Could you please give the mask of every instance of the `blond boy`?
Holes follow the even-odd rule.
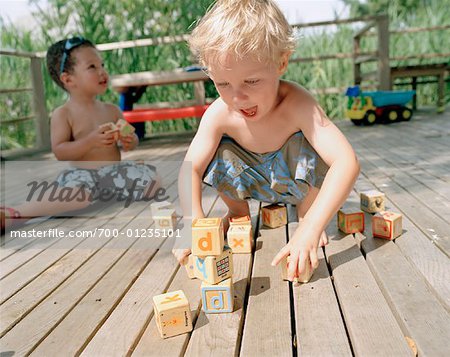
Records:
[[[287,69],[289,58],[296,45],[292,30],[278,7],[270,0],[223,0],[216,2],[201,20],[192,33],[189,44],[214,82],[220,97],[212,104],[203,117],[198,130],[186,154],[185,161],[192,163],[192,187],[183,184],[186,180],[186,171],[181,171],[179,179],[179,192],[183,212],[192,212],[192,218],[204,216],[201,199],[201,185],[202,181],[216,188],[228,208],[227,217],[249,215],[249,208],[246,199],[252,198],[271,203],[279,202],[296,204],[297,212],[301,222],[290,241],[273,259],[272,265],[276,265],[286,256],[290,255],[288,277],[290,281],[305,270],[306,263],[316,268],[318,264],[317,251],[319,245],[327,244],[327,237],[323,230],[347,197],[359,172],[359,164],[352,148],[344,136],[328,118],[312,96],[302,87],[297,84],[280,79]],[[182,263],[189,250],[174,250],[175,257]],[[188,198],[192,190],[192,208]]]

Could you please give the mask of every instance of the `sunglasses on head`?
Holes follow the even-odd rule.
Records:
[[[60,68],[60,75],[64,72],[64,68],[66,64],[69,54],[70,51],[75,48],[85,43],[86,41],[83,37],[79,36],[76,36],[66,40],[65,44],[62,58]]]

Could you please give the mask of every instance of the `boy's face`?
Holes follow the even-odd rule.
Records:
[[[230,55],[224,55],[220,60],[208,67],[210,75],[221,97],[226,104],[246,120],[251,121],[257,121],[264,117],[273,110],[278,98],[279,78],[285,69],[284,66],[270,65],[263,63],[251,58],[237,59]]]
[[[108,86],[108,74],[103,66],[103,61],[95,48],[89,47],[81,47],[73,49],[70,54],[75,61],[75,65],[71,74],[63,73],[61,78],[66,87],[70,91],[76,90],[80,91],[84,94],[93,95],[103,94],[106,90]]]

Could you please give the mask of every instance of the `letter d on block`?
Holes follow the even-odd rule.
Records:
[[[207,232],[207,236],[200,239],[199,238],[198,245],[199,249],[203,251],[208,251],[212,249],[212,237],[210,232]]]
[[[224,309],[224,303],[223,296],[223,292],[219,291],[218,292],[218,296],[213,296],[211,299],[211,304],[214,308],[219,310]]]

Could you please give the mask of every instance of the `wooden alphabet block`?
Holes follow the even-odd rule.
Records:
[[[216,285],[205,283],[207,282],[202,282],[201,286],[202,304],[202,308],[205,313],[224,313],[233,311],[234,300],[234,296],[232,278],[229,278]]]
[[[229,218],[229,224],[230,226],[239,225],[250,225],[251,227],[251,220],[250,216],[246,215],[246,216],[239,217],[235,217]]]
[[[385,210],[385,194],[381,192],[374,190],[366,191],[360,193],[360,208],[364,211],[369,213],[373,213],[380,212]]]
[[[159,210],[157,214],[158,215],[153,216],[153,217],[155,224],[155,228],[160,229],[164,229],[168,230],[170,229],[174,230],[176,228],[177,224],[177,217],[174,209],[168,209],[166,210]]]
[[[402,234],[402,215],[398,213],[388,211],[384,211],[378,213],[372,217],[372,232],[374,237],[384,238],[389,240],[393,240]]]
[[[199,256],[194,257],[194,272],[195,276],[201,280],[210,284],[216,284],[228,278],[232,277],[233,271],[233,267],[232,252],[229,247],[225,246],[224,250],[220,255],[214,256],[199,257]]]
[[[100,125],[100,128],[104,129],[106,134],[113,133],[114,135],[114,140],[118,141],[120,135],[115,123],[111,122],[110,122]]]
[[[263,224],[271,228],[276,228],[287,224],[287,212],[286,207],[275,204],[271,204],[262,208],[262,218]]]
[[[162,201],[160,202],[154,202],[150,204],[151,212],[152,216],[158,216],[159,211],[164,210],[170,210],[174,209],[174,207],[172,203],[168,201]]]
[[[310,263],[308,259],[308,264],[306,264],[306,267],[304,272],[294,279],[300,283],[308,283],[311,278],[313,274],[313,271]],[[291,256],[287,256],[280,262],[282,279],[284,280],[288,280],[288,264]]]
[[[194,255],[190,254],[187,259],[187,261],[185,265],[184,266],[186,271],[189,278],[192,279],[196,278],[195,271],[195,262],[196,258]]]
[[[224,245],[224,236],[222,220],[221,218],[200,218],[194,220],[192,224],[192,253],[197,256],[218,255],[222,253]]]
[[[338,229],[347,234],[359,232],[363,232],[365,227],[364,214],[362,211],[351,209],[343,208],[338,211]]]
[[[233,254],[240,253],[251,253],[252,249],[252,244],[253,240],[252,229],[251,225],[245,224],[247,225],[240,225],[234,224],[229,227],[227,234],[227,238],[228,244],[232,250]]]
[[[158,329],[162,338],[166,338],[188,332],[192,330],[192,318],[189,303],[183,291],[181,290],[176,291],[159,295],[153,297],[154,312]]]
[[[134,133],[136,129],[125,120],[121,118],[115,123],[116,128],[119,130],[120,136],[128,136]]]

